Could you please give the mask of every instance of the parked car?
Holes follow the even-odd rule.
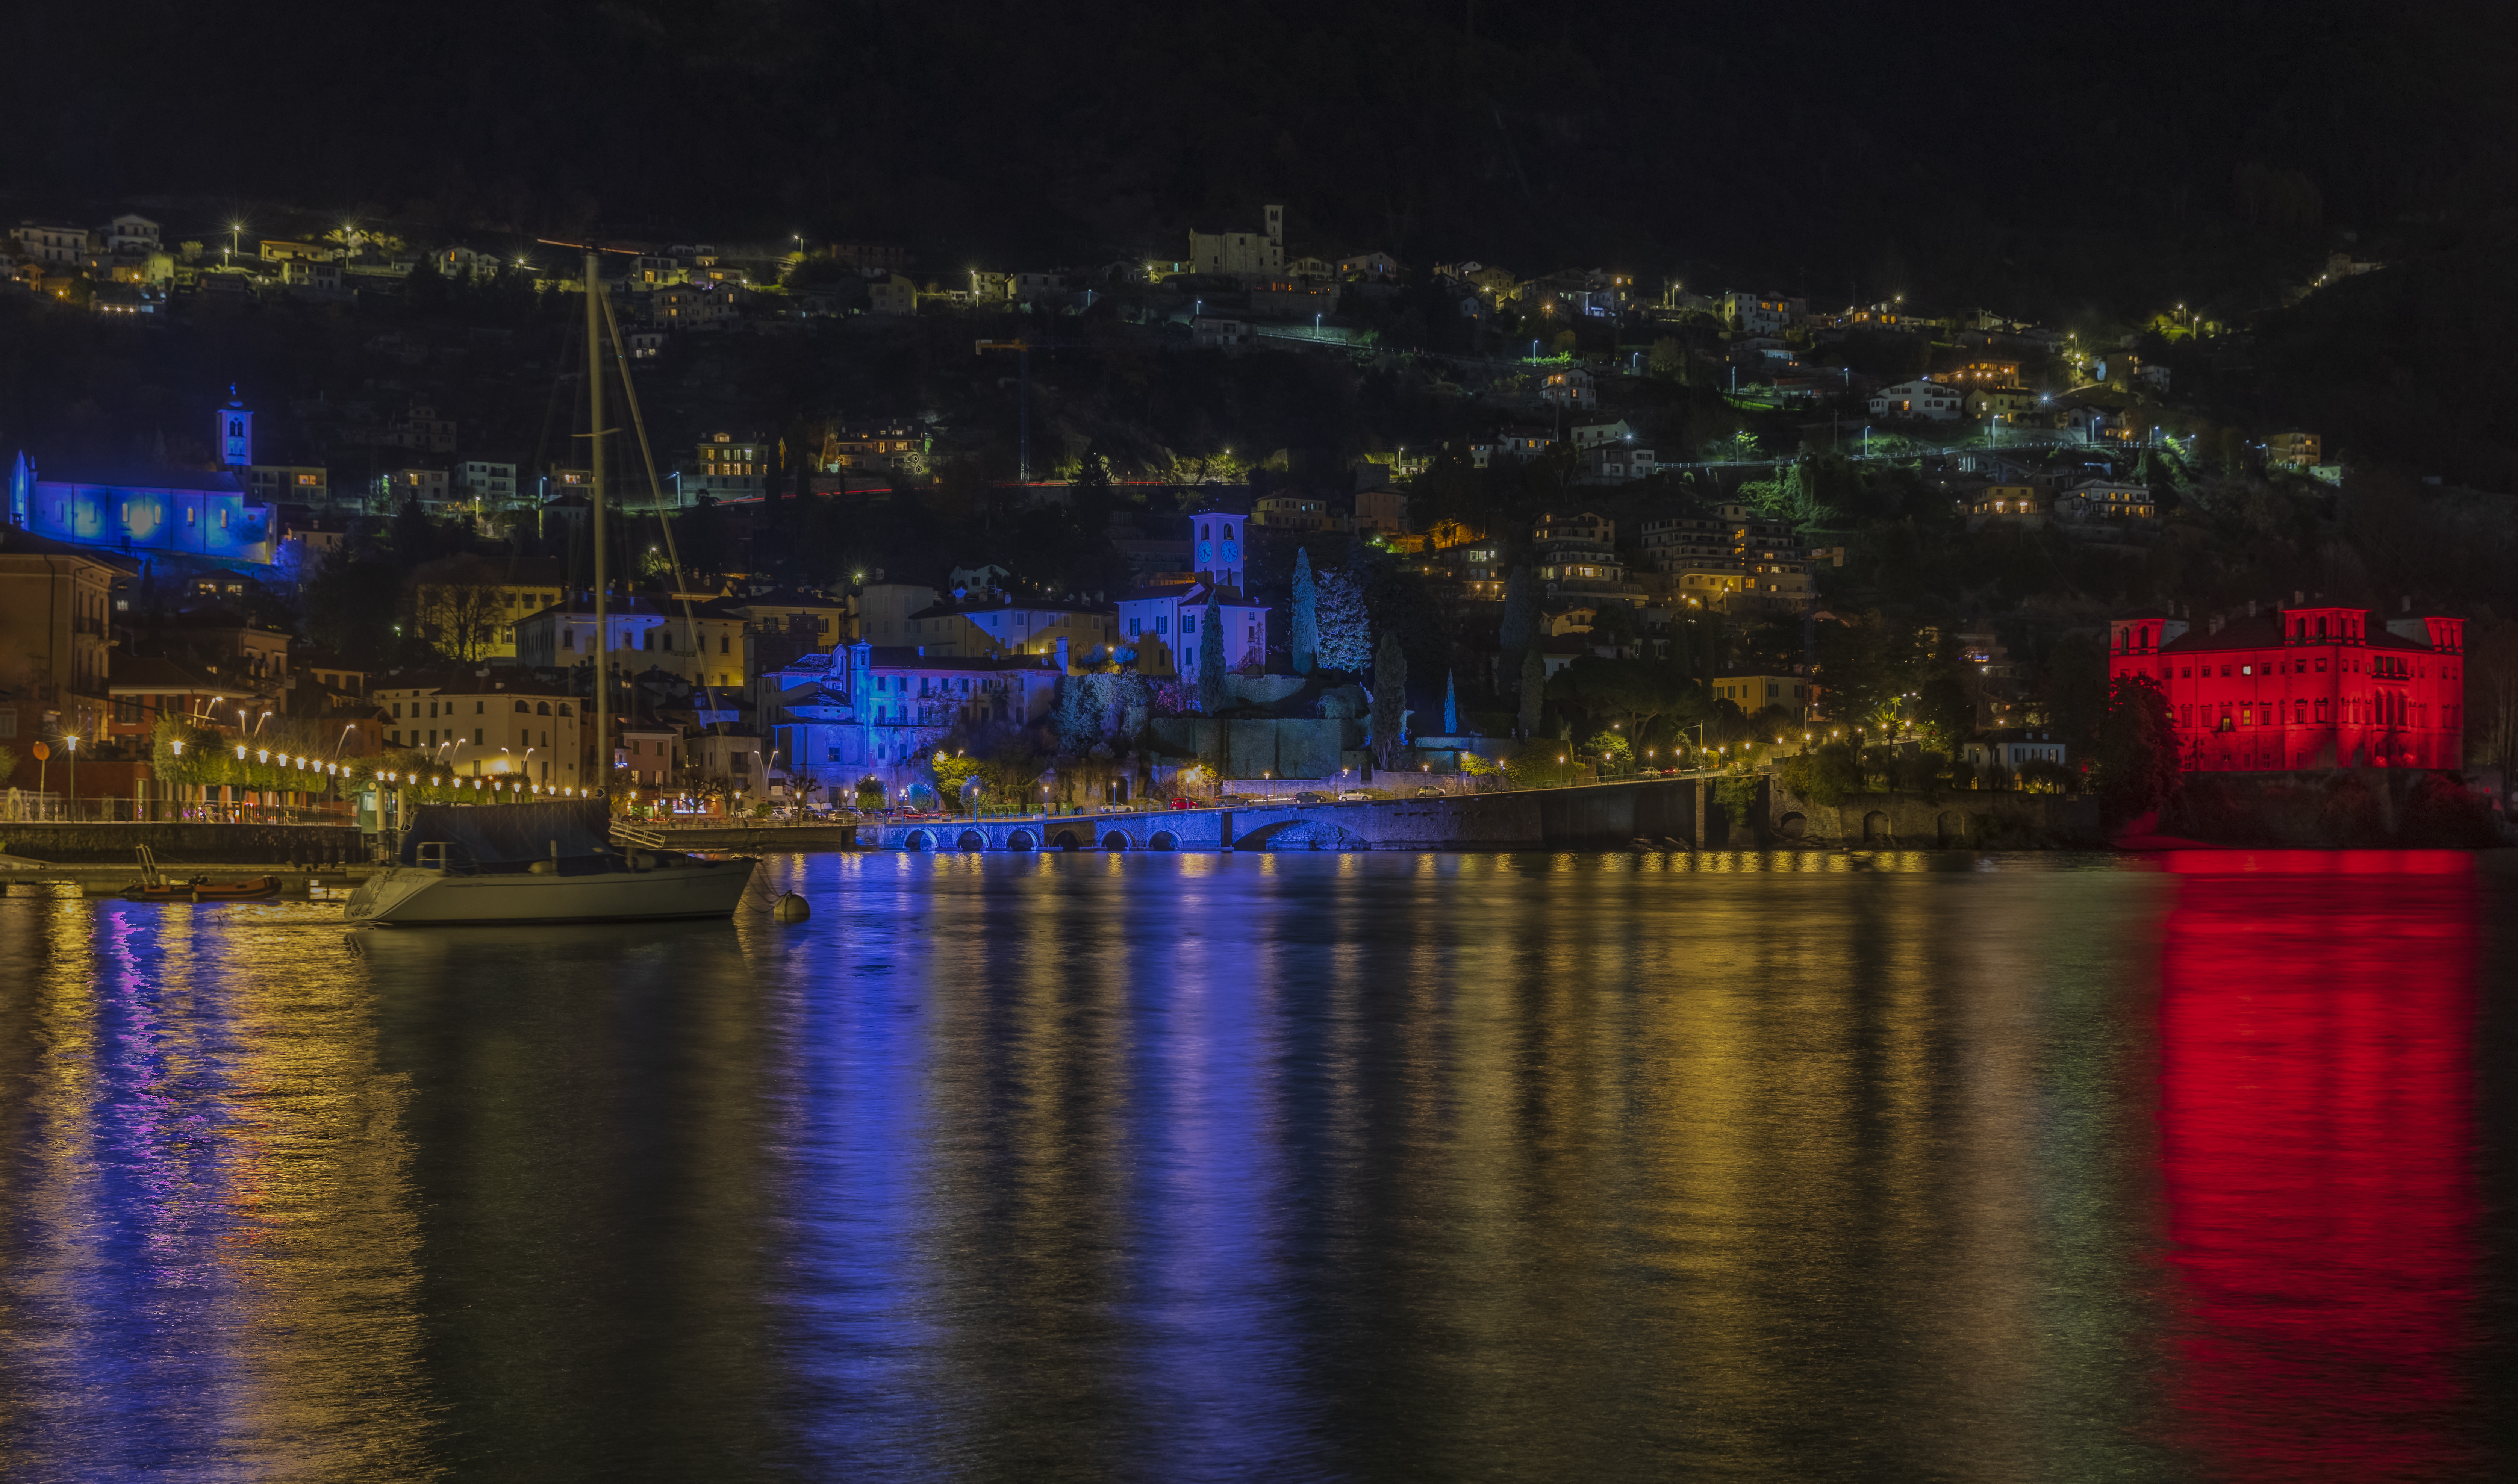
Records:
[[[1242,794],[1224,794],[1218,801],[1220,805],[1230,807],[1241,807],[1254,805],[1260,802],[1256,797]]]
[[[1373,796],[1368,791],[1360,788],[1344,790],[1337,796],[1340,802],[1354,801],[1369,801]]]
[[[1414,797],[1421,798],[1436,798],[1447,797],[1450,791],[1437,786],[1426,785],[1418,787],[1414,792]]]
[[[1169,802],[1169,808],[1176,810],[1185,810],[1193,807],[1192,802],[1184,797],[1174,797]]]
[[[1298,806],[1309,805],[1316,805],[1329,802],[1329,795],[1317,791],[1302,791],[1295,796],[1295,802]]]

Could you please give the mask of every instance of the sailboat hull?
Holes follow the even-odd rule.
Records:
[[[360,884],[347,906],[346,920],[355,926],[410,926],[510,925],[673,920],[729,916],[737,908],[760,862],[753,858],[709,861],[688,859],[647,870],[623,870],[581,875],[472,874],[406,866],[385,870]]]

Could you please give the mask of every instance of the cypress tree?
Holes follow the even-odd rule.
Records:
[[[1517,663],[1518,657],[1534,640],[1538,617],[1530,590],[1531,581],[1528,566],[1516,565],[1508,575],[1498,634],[1500,652],[1507,666]]]
[[[1318,623],[1318,592],[1307,551],[1299,549],[1292,582],[1291,660],[1297,674],[1309,676],[1315,666],[1319,645]]]
[[[1400,747],[1406,707],[1407,662],[1396,629],[1384,630],[1374,663],[1374,684],[1371,697],[1369,741],[1379,766],[1390,766]]]
[[[1455,677],[1451,673],[1447,672],[1443,713],[1444,735],[1454,736],[1459,735],[1459,728],[1455,687]]]
[[[1210,716],[1220,714],[1229,699],[1222,615],[1217,588],[1210,586],[1198,646],[1197,697],[1200,710]]]
[[[1540,720],[1545,678],[1544,661],[1539,649],[1534,646],[1525,650],[1519,680],[1519,731],[1525,739],[1535,737]]]

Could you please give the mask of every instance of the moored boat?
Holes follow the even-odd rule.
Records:
[[[474,807],[423,807],[412,811],[395,865],[363,881],[348,903],[347,918],[353,925],[434,926],[661,920],[729,916],[740,903],[759,862],[749,857],[711,859],[675,851],[614,847],[608,836],[608,808],[599,801]]]
[[[122,891],[126,900],[145,902],[179,902],[273,899],[281,894],[281,880],[275,874],[215,883],[199,876],[180,880],[166,874],[155,860],[152,850],[144,846],[136,849],[142,879]]]

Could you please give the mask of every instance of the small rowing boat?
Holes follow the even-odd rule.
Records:
[[[216,883],[199,876],[182,880],[170,877],[159,867],[150,847],[137,848],[142,880],[126,888],[122,894],[127,900],[147,902],[204,902],[268,899],[280,896],[281,878],[269,875]]]

